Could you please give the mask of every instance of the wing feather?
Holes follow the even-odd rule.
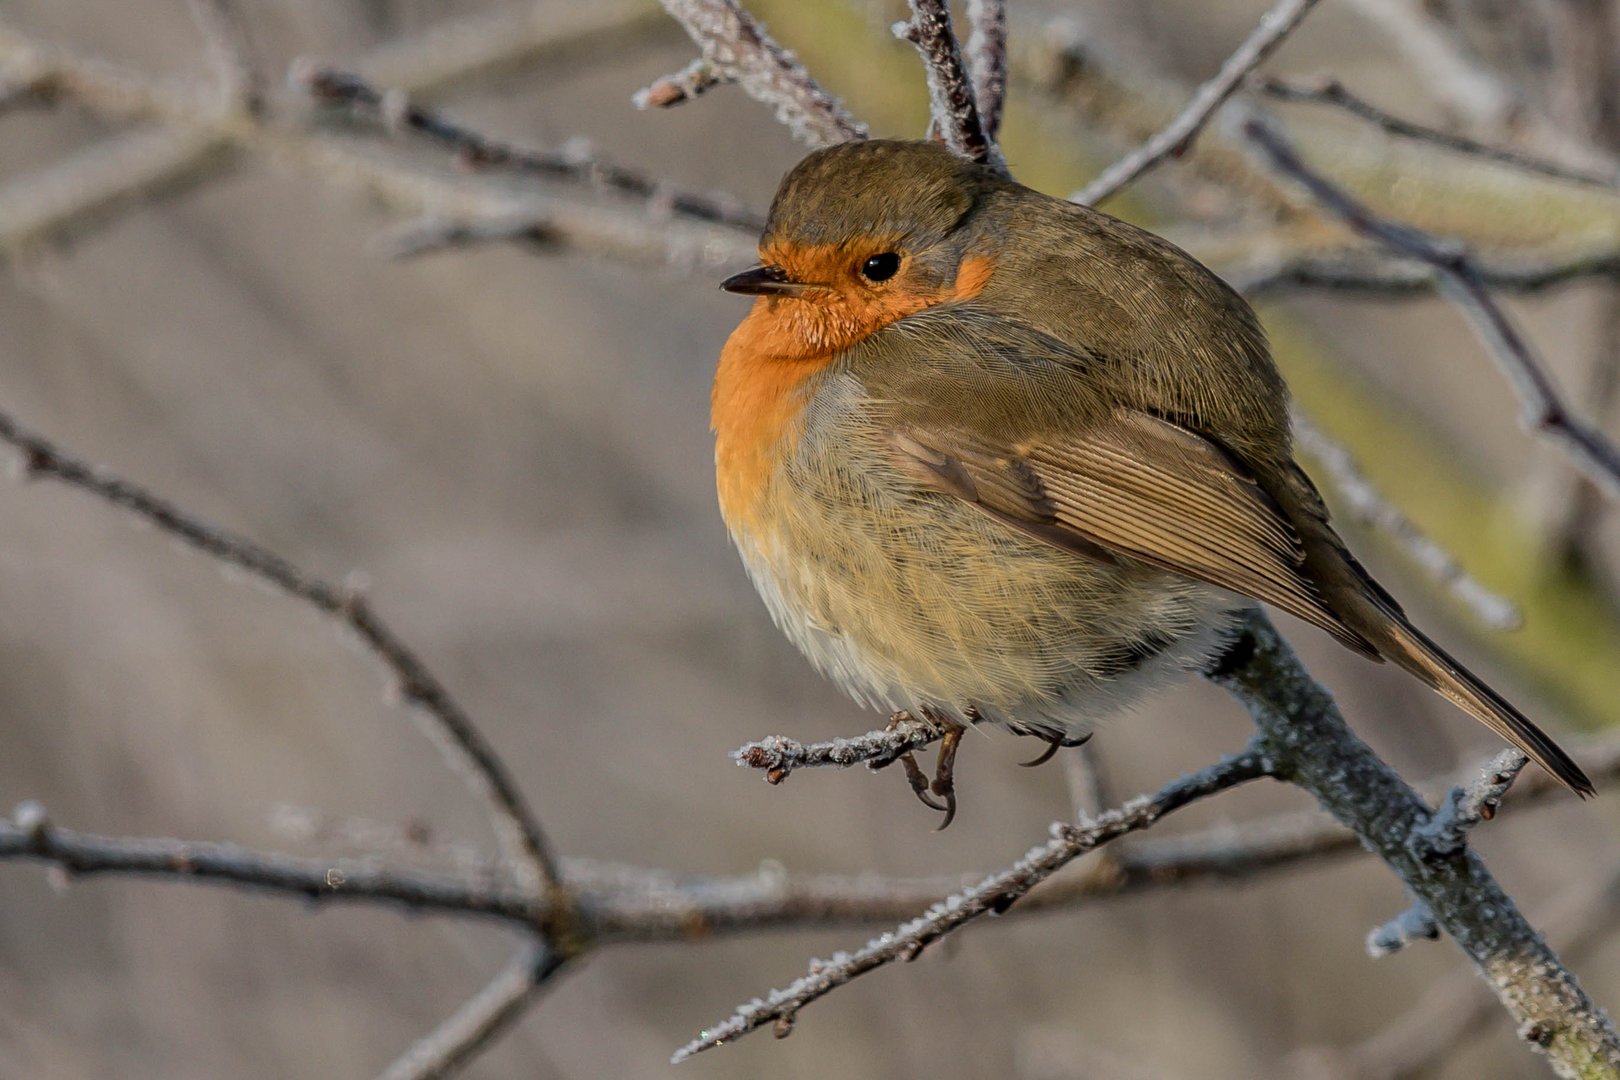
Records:
[[[1293,524],[1240,463],[1217,444],[1185,428],[1145,413],[1121,409],[1106,421],[1077,430],[1002,446],[959,432],[910,428],[896,435],[895,446],[913,473],[936,488],[968,501],[999,520],[1054,545],[1091,556],[1123,556],[1159,566],[1271,604],[1320,627],[1354,650],[1375,657],[1375,649],[1329,609],[1305,573],[1305,547]]]

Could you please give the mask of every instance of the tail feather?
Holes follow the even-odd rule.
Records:
[[[1584,797],[1595,795],[1595,787],[1577,763],[1533,722],[1404,619],[1399,617],[1388,620],[1377,643],[1385,657],[1415,676],[1505,738],[1577,795]]]

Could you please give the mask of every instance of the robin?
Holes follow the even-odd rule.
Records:
[[[929,142],[863,140],[812,152],[781,181],[760,243],[761,265],[727,278],[721,288],[758,299],[724,346],[711,394],[719,502],[729,532],[776,623],[815,666],[866,705],[921,714],[947,729],[934,782],[913,785],[948,821],[956,806],[950,766],[964,726],[984,722],[1050,742],[1048,752],[1086,740],[1096,724],[1182,672],[1201,669],[1220,653],[1242,609],[1260,600],[1311,623],[1368,660],[1393,662],[1499,733],[1576,793],[1594,793],[1581,768],[1529,719],[1420,632],[1344,546],[1315,487],[1293,459],[1287,393],[1252,308],[1215,274],[1166,240],[1090,208],[1047,196]]]

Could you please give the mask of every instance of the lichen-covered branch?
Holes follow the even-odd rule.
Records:
[[[1347,727],[1331,697],[1309,675],[1268,620],[1256,613],[1211,677],[1243,702],[1261,731],[1280,778],[1304,788],[1390,867],[1437,923],[1472,960],[1527,1043],[1545,1053],[1558,1074],[1568,1077],[1607,1075],[1620,1068],[1620,1039],[1607,1015],[1595,1005],[1471,849],[1421,855],[1410,840],[1433,819],[1424,802]]]

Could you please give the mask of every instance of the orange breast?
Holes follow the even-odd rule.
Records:
[[[792,322],[771,309],[791,301],[762,297],[730,337],[721,354],[711,396],[711,423],[716,436],[717,486],[721,511],[732,533],[759,534],[763,525],[759,511],[780,452],[797,433],[809,381],[832,361],[834,353],[804,356],[802,344],[793,334]]]

